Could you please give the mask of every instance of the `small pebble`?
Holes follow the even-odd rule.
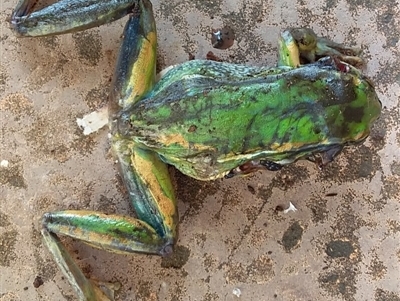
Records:
[[[231,47],[234,43],[235,36],[234,33],[233,29],[232,29],[228,27],[224,27],[226,28],[216,29],[218,30],[213,30],[212,35],[211,42],[213,47],[219,49],[226,49]]]
[[[296,212],[297,210],[297,209],[290,201],[289,206],[289,207],[283,211],[285,214],[291,211]]]
[[[7,160],[3,160],[0,162],[0,166],[3,167],[7,168],[9,165],[9,161]]]
[[[238,288],[234,288],[232,292],[232,294],[239,298],[241,295],[241,290]]]
[[[43,279],[39,276],[35,276],[37,277],[34,279],[33,285],[35,288],[39,288],[40,286],[44,284],[44,283]]]

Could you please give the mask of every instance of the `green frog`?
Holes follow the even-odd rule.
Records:
[[[125,29],[109,97],[109,123],[111,134],[111,144],[130,200],[137,214],[137,218],[86,211],[63,211],[44,214],[42,234],[50,252],[81,300],[112,300],[108,290],[85,277],[60,241],[58,235],[73,237],[95,247],[117,253],[142,253],[166,256],[172,253],[177,237],[178,215],[175,195],[167,166],[172,165],[186,175],[203,181],[246,174],[260,169],[275,170],[301,159],[313,160],[322,167],[334,159],[344,147],[360,143],[368,137],[371,126],[381,113],[381,104],[369,79],[356,67],[362,63],[359,50],[317,36],[310,28],[286,29],[279,38],[278,67],[255,67],[203,60],[192,60],[176,66],[169,71],[157,82],[155,73],[157,43],[156,28],[151,2],[147,0],[63,0],[35,11],[36,0],[20,0],[11,18],[11,26],[20,36],[46,36],[84,30],[129,15]]]

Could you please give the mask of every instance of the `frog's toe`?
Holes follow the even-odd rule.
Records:
[[[360,57],[356,56],[344,55],[340,55],[338,56],[337,56],[340,60],[349,64],[355,67],[360,67],[364,64],[364,60]]]
[[[356,67],[363,65],[363,60],[361,56],[362,49],[355,47],[349,47],[339,43],[334,42],[326,38],[321,38],[319,37],[317,42],[316,51],[316,55],[318,58],[322,57],[331,56],[339,58],[342,61],[352,65]]]

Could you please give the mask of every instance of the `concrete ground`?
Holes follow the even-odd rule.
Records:
[[[242,0],[206,1],[168,0],[154,3],[159,33],[159,63],[161,67],[186,61],[189,57],[204,58],[210,50],[227,61],[258,65],[275,65],[278,33],[284,28],[307,26],[336,41],[361,46],[367,63],[365,72],[373,81],[384,107],[382,116],[373,129],[370,138],[362,145],[347,149],[326,170],[318,171],[314,165],[305,161],[294,164],[278,172],[259,172],[249,177],[203,183],[189,179],[174,171],[179,199],[180,233],[176,256],[168,261],[157,257],[140,255],[126,256],[107,253],[70,240],[65,240],[68,248],[89,277],[107,281],[118,281],[123,285],[116,295],[116,300],[297,300],[400,301],[400,102],[400,4],[399,0],[350,0],[246,1]],[[1,38],[0,87],[0,162],[0,249],[0,300],[76,300],[74,294],[41,241],[39,221],[43,213],[56,210],[86,208],[112,213],[132,214],[109,152],[106,129],[87,137],[82,135],[74,120],[100,107],[105,103],[125,19],[110,25],[80,33],[37,39],[18,39],[11,33],[6,20],[18,0],[3,0],[0,5]],[[234,46],[227,50],[215,50],[210,45],[210,31],[225,25],[235,29],[237,38]],[[299,211],[285,213],[278,209],[288,207],[291,201]]]

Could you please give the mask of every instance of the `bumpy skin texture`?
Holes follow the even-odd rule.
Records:
[[[271,68],[260,68],[197,60],[188,62],[177,67],[168,73],[144,99],[121,113],[119,124],[120,131],[125,137],[130,136],[138,147],[147,148],[159,153],[165,162],[173,165],[187,175],[202,180],[212,179],[220,177],[236,167],[254,159],[264,159],[281,164],[287,164],[301,158],[325,151],[334,146],[341,146],[362,141],[368,136],[371,124],[379,116],[381,105],[370,82],[356,69],[348,65],[349,72],[341,72],[331,58],[297,68],[283,67]]]

